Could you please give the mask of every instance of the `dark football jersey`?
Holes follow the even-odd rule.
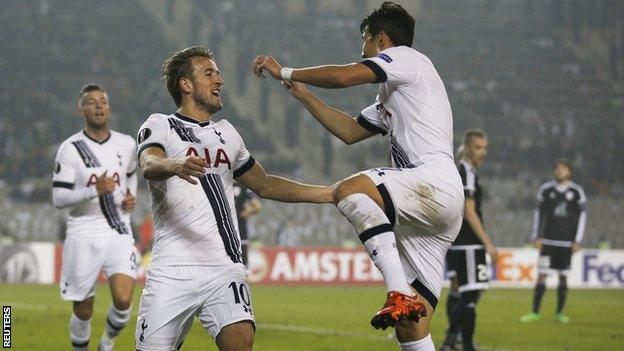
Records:
[[[575,183],[571,182],[563,186],[559,185],[554,181],[543,184],[540,188],[537,195],[537,207],[535,213],[535,219],[533,233],[534,238],[541,238],[544,244],[556,246],[571,246],[573,242],[581,242],[584,234],[586,197],[582,187]]]
[[[250,200],[258,196],[250,190],[235,181],[233,185],[233,190],[235,202],[235,206],[238,218],[239,232],[243,240],[247,239],[247,218],[241,218],[240,214],[245,208]]]
[[[464,188],[464,194],[467,199],[473,199],[475,202],[475,206],[478,217],[483,221],[481,206],[482,204],[482,188],[479,182],[478,175],[476,169],[467,162],[462,160],[458,166],[458,170],[461,177]],[[466,219],[464,219],[459,233],[456,239],[453,243],[454,246],[469,245],[481,245],[483,244],[473,231]]]

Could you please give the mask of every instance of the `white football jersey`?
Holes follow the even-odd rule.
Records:
[[[136,168],[136,144],[133,137],[110,130],[109,138],[101,142],[90,138],[84,131],[80,131],[67,139],[61,144],[57,152],[53,177],[53,188],[58,189],[66,189],[87,194],[84,199],[70,208],[67,218],[67,235],[93,236],[112,235],[132,235],[130,224],[130,214],[122,209],[121,204],[128,188],[128,178],[134,176]],[[98,197],[95,187],[98,177],[106,171],[108,176],[112,177],[117,185],[113,193]],[[130,191],[136,192],[136,188]]]
[[[200,265],[221,266],[235,264],[243,264],[233,191],[233,179],[241,175],[252,167],[255,161],[246,148],[241,137],[233,126],[225,119],[202,123],[178,113],[167,115],[157,113],[151,115],[141,127],[138,134],[138,155],[148,147],[160,147],[168,158],[181,158],[190,155],[195,155],[206,159],[209,165],[206,175],[200,178],[198,184],[194,185],[179,177],[173,176],[164,181],[148,181],[151,194],[155,228],[152,261],[152,266],[183,265]]]
[[[375,57],[365,59],[361,62],[374,71],[378,78],[379,88],[375,103],[363,110],[357,120],[367,130],[389,137],[393,166],[399,168],[411,168],[424,164],[442,162],[450,168],[455,168],[453,161],[453,129],[452,112],[443,82],[430,59],[413,48],[405,46],[399,46],[385,49]]]

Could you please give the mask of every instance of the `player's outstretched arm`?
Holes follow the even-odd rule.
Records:
[[[349,145],[371,137],[376,134],[363,128],[356,120],[346,113],[327,105],[319,98],[307,89],[304,84],[297,82],[291,82],[285,81],[281,83],[290,93],[294,97],[312,114],[317,121],[323,125],[326,129],[345,143]]]
[[[194,178],[203,177],[208,166],[206,160],[197,156],[189,156],[181,158],[166,158],[163,150],[157,147],[149,147],[141,153],[139,163],[143,171],[143,175],[147,180],[161,181],[165,180],[173,176],[177,176],[187,181],[192,184],[196,184],[199,182]]]
[[[312,203],[333,203],[331,186],[319,186],[300,183],[280,177],[266,174],[262,166],[257,161],[250,169],[237,179],[237,181],[250,189],[263,198],[282,202],[295,203],[301,202]]]
[[[472,230],[485,246],[486,250],[490,255],[495,262],[498,256],[496,248],[493,244],[489,236],[485,230],[481,221],[476,211],[476,207],[475,200],[467,197],[465,205],[464,217],[469,224]]]
[[[352,63],[344,65],[326,65],[314,67],[293,69],[291,68],[284,68],[279,64],[275,58],[271,56],[259,55],[252,62],[252,70],[254,74],[260,78],[265,78],[265,71],[277,80],[294,81],[300,82],[323,88],[344,88],[369,83],[374,83],[378,80],[377,76],[372,70],[362,63]]]

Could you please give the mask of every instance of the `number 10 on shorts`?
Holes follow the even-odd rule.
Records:
[[[245,311],[251,315],[253,315],[251,307],[251,299],[248,288],[245,283],[236,284],[238,282],[232,282],[229,286],[232,290],[234,298],[235,304],[242,304]]]

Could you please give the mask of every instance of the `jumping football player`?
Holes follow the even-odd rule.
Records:
[[[259,55],[252,61],[252,71],[261,78],[267,73],[277,80],[281,80],[292,96],[299,100],[324,127],[345,143],[352,144],[378,134],[385,136],[389,141],[393,167],[373,169],[359,173],[345,179],[335,186],[334,202],[339,210],[351,223],[376,266],[382,273],[387,289],[386,303],[370,322],[376,328],[394,327],[402,350],[434,350],[429,330],[429,324],[438,300],[443,279],[445,254],[461,228],[464,203],[463,186],[453,159],[453,127],[451,107],[442,81],[430,59],[411,47],[414,34],[414,18],[400,5],[387,1],[363,19],[360,26],[363,44],[363,61],[342,65],[329,65],[297,69],[282,67],[273,56]],[[328,106],[308,90],[303,83],[326,88],[342,88],[371,83],[379,84],[379,93],[373,104],[365,108],[357,118]]]

